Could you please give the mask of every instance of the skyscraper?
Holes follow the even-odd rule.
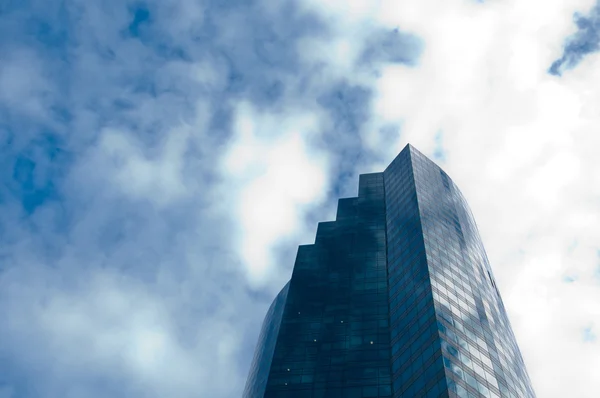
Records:
[[[319,223],[314,245],[300,245],[291,279],[274,300],[264,321],[244,393],[244,398],[474,397],[535,397],[527,372],[508,319],[473,217],[463,195],[443,170],[413,147],[408,144],[384,172],[360,175],[358,197],[339,199],[336,221]]]

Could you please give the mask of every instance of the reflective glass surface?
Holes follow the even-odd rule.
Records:
[[[499,293],[473,217],[463,196],[447,174],[409,144],[383,173],[364,174],[359,177],[359,197],[339,199],[336,221],[319,223],[314,244],[299,247],[291,280],[276,298],[265,319],[244,393],[247,398],[305,397],[309,398],[388,397],[535,397]]]
[[[243,395],[245,397],[260,397],[264,396],[271,366],[272,359],[280,328],[283,312],[287,297],[289,286],[289,281],[277,296],[271,305],[263,322],[261,330]]]
[[[425,249],[419,204],[415,183],[410,147],[406,147],[384,172],[386,197],[387,242],[391,337],[393,397],[440,397],[448,396],[439,335]]]
[[[513,333],[473,216],[462,193],[443,170],[417,150],[411,147],[412,170],[415,177],[415,184],[432,293],[434,298],[437,321],[449,390],[454,395],[468,397],[535,397],[534,393]]]

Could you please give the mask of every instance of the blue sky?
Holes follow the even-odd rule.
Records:
[[[412,1],[401,5],[391,1],[199,1],[187,0],[124,2],[32,1],[0,2],[0,314],[0,398],[193,397],[231,398],[240,396],[263,317],[272,299],[290,277],[297,246],[313,241],[317,222],[334,218],[337,198],[356,195],[358,174],[382,170],[408,141],[437,161],[454,179],[470,201],[531,376],[540,397],[597,397],[600,381],[591,375],[600,370],[599,326],[598,239],[599,162],[597,155],[600,97],[592,88],[600,86],[599,6],[590,0],[556,0],[529,6],[518,2]]]

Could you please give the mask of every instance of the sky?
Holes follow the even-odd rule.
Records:
[[[334,220],[338,197],[357,196],[358,174],[382,171],[408,142],[438,163],[452,177],[470,203],[534,387],[539,397],[599,397],[600,393],[600,161],[600,4],[590,0],[443,0],[166,0],[160,1],[0,0],[0,361],[0,398],[198,397],[233,398],[241,396],[262,320],[272,299],[290,277],[298,245],[313,243],[318,221]]]

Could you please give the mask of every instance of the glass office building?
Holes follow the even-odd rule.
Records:
[[[244,392],[244,398],[483,397],[492,398],[503,397],[518,398],[535,396],[484,250],[474,219],[462,194],[443,170],[413,147],[408,144],[384,172],[360,175],[358,197],[339,199],[336,221],[319,223],[314,245],[300,245],[291,279],[275,299],[265,318]]]

